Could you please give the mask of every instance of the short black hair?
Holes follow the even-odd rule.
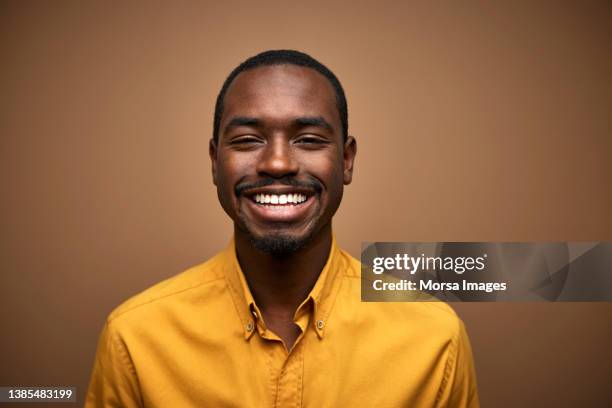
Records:
[[[234,69],[225,80],[216,100],[214,116],[213,135],[213,140],[218,141],[220,123],[224,105],[224,98],[228,88],[237,76],[243,72],[261,66],[286,65],[294,65],[313,69],[325,76],[329,81],[335,90],[336,102],[342,126],[343,140],[346,140],[348,133],[348,112],[347,103],[344,91],[338,79],[334,73],[324,65],[306,53],[294,50],[268,50],[251,57],[243,62]]]

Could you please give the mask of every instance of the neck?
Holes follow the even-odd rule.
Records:
[[[263,252],[253,247],[247,234],[235,227],[235,240],[237,257],[251,292],[258,306],[264,314],[275,315],[288,321],[292,320],[297,307],[303,302],[315,284],[328,258],[332,242],[331,225],[328,225],[316,234],[304,247],[292,254],[279,258]]]

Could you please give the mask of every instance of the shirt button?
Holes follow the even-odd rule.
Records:
[[[319,329],[323,329],[324,325],[324,321],[322,320],[318,320],[316,323],[317,328]]]
[[[254,326],[252,322],[250,322],[246,324],[246,329],[249,333],[250,332],[253,330]]]

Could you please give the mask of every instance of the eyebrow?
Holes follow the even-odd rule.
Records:
[[[237,116],[231,119],[226,126],[226,130],[233,127],[248,126],[257,126],[261,125],[261,121],[258,119],[253,117]]]
[[[317,127],[322,128],[333,133],[333,127],[321,116],[303,116],[292,119],[292,126],[297,128],[306,127]],[[242,126],[261,127],[263,124],[262,120],[254,117],[242,116],[236,116],[229,121],[225,127],[224,132],[232,128]]]
[[[299,117],[294,119],[293,123],[298,127],[305,127],[309,126],[320,127],[325,129],[333,133],[333,127],[321,116],[310,116],[308,117]]]

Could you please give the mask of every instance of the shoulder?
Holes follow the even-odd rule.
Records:
[[[208,287],[224,283],[224,262],[223,253],[219,253],[205,262],[190,268],[178,274],[160,282],[129,298],[113,310],[107,318],[107,323],[116,323],[133,318],[144,319],[161,308],[170,308],[188,298],[201,295],[206,292]]]
[[[421,332],[429,337],[437,337],[442,341],[446,341],[456,339],[460,334],[463,327],[463,323],[451,306],[439,300],[431,301],[382,302],[371,303],[367,303],[370,313],[372,313],[390,326],[398,330],[404,330],[409,333]]]
[[[362,316],[353,316],[357,318],[366,318],[371,322],[375,320],[377,325],[388,325],[393,327],[394,331],[398,329],[407,329],[406,333],[412,333],[418,331],[439,337],[441,341],[456,339],[464,329],[463,323],[451,306],[446,303],[432,297],[430,301],[407,301],[367,302],[358,300],[359,306],[354,310]],[[353,299],[361,299],[361,262],[344,250],[340,250],[341,259],[345,280],[348,281],[344,289],[352,293],[348,295]]]

